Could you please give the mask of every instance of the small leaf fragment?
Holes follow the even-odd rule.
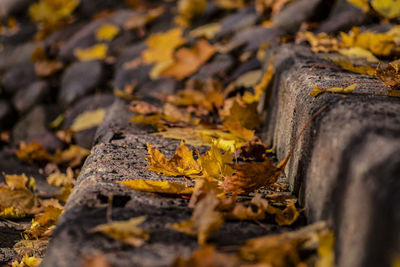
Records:
[[[74,54],[76,58],[77,58],[81,61],[100,60],[106,58],[107,54],[108,46],[105,44],[97,44],[93,46],[86,48],[78,48],[74,50]]]
[[[193,194],[193,187],[188,187],[184,184],[176,182],[164,181],[158,181],[138,179],[136,180],[119,181],[118,183],[122,184],[134,190],[157,193],[174,194]]]
[[[95,33],[96,39],[96,40],[101,41],[109,41],[113,40],[120,30],[118,26],[111,24],[105,24],[98,28]]]
[[[335,87],[331,88],[323,89],[318,86],[314,84],[314,90],[309,93],[310,96],[314,96],[315,97],[322,93],[327,93],[325,92],[333,93],[348,94],[350,93],[356,88],[357,84],[353,84],[343,88],[341,87]]]

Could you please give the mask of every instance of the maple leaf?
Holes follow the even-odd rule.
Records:
[[[147,142],[148,151],[149,155],[146,159],[151,166],[145,167],[152,171],[172,176],[188,176],[201,173],[201,168],[199,164],[193,157],[193,153],[182,141],[171,159],[166,158],[160,151],[154,148],[149,144]]]
[[[7,185],[12,189],[27,189],[26,185],[27,185],[29,179],[28,178],[25,174],[19,175],[13,175],[5,174],[3,173]]]
[[[219,200],[211,190],[206,196],[197,203],[194,209],[192,216],[189,220],[178,223],[172,224],[171,227],[176,230],[192,236],[197,236],[199,245],[204,245],[211,233],[218,231],[223,224],[223,214],[215,210],[219,204]]]
[[[110,41],[114,39],[118,34],[120,30],[118,26],[111,24],[104,24],[95,31],[96,40],[101,41]]]
[[[36,142],[32,142],[27,145],[23,142],[21,142],[19,146],[19,148],[16,153],[16,155],[20,160],[25,161],[31,163],[40,163],[48,161],[51,161],[53,158],[44,148],[42,145]]]
[[[99,225],[92,229],[93,232],[100,232],[107,236],[122,242],[123,243],[136,247],[142,246],[150,237],[149,233],[138,226],[145,221],[146,217],[142,216],[142,217],[131,218],[130,220],[124,221],[117,221],[106,224]]]
[[[142,52],[143,62],[149,64],[155,63],[150,74],[151,78],[157,78],[162,70],[172,64],[174,60],[173,56],[176,48],[186,43],[186,40],[182,36],[183,32],[181,28],[172,29],[165,33],[160,33],[152,34],[146,41],[148,48]]]
[[[157,181],[138,179],[136,180],[119,181],[118,183],[122,184],[134,190],[157,193],[174,194],[193,194],[193,187],[188,187],[184,184],[176,182],[164,181]]]
[[[108,46],[105,44],[97,44],[93,46],[86,48],[78,48],[74,50],[74,53],[75,57],[81,61],[100,60],[104,59],[107,55]]]
[[[203,169],[203,173],[207,176],[219,180],[224,176],[228,176],[233,175],[234,171],[229,164],[232,163],[233,157],[229,151],[222,154],[218,146],[213,144],[210,149],[210,150],[205,153],[205,155],[200,156],[199,159],[201,166]]]
[[[236,99],[229,111],[229,115],[225,116],[224,118],[224,122],[236,122],[240,124],[242,126],[247,129],[254,129],[259,125],[261,121],[257,111],[257,103],[245,104],[247,103],[239,103]]]
[[[203,13],[205,10],[207,6],[207,0],[179,0],[177,4],[177,5],[179,16],[175,19],[176,23],[182,26],[187,26],[189,25],[191,20],[196,16]]]
[[[66,203],[72,191],[73,185],[69,184],[71,185],[66,185],[62,187],[60,191],[58,192],[56,196],[57,200],[61,201],[65,203]]]
[[[192,48],[180,48],[175,54],[173,62],[161,71],[159,75],[175,78],[179,80],[183,79],[189,76],[194,73],[206,62],[215,54],[216,50],[213,46],[209,44],[206,40],[203,39],[198,41]]]
[[[192,193],[188,207],[193,208],[195,208],[199,201],[203,199],[208,193],[208,192],[212,191],[216,194],[219,199],[224,198],[225,196],[221,189],[218,186],[218,182],[215,181],[207,178],[201,177],[199,177],[195,179],[195,181],[194,192]],[[219,206],[218,209],[220,210]],[[219,205],[220,206],[221,202]]]
[[[314,96],[315,97],[322,93],[328,93],[326,92],[333,93],[348,94],[350,93],[356,88],[357,84],[353,84],[346,87],[335,87],[331,88],[323,89],[318,86],[314,84],[314,90],[309,93],[310,96]]]
[[[391,62],[384,67],[380,66],[376,69],[376,77],[380,79],[385,85],[389,86],[392,90],[400,89],[400,60],[396,60]]]
[[[49,206],[45,208],[43,213],[35,216],[29,229],[24,232],[25,236],[30,238],[31,239],[37,239],[45,233],[49,228],[53,226],[57,223],[58,218],[62,213],[63,211],[64,210],[53,206]]]
[[[101,108],[99,108],[100,109],[86,111],[76,117],[73,122],[70,128],[72,130],[76,132],[82,131],[97,126],[102,122],[105,115],[105,109]]]

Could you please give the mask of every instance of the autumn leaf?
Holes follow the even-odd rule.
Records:
[[[357,66],[352,63],[352,62],[340,59],[328,59],[338,65],[344,69],[355,73],[363,74],[371,76],[375,76],[376,70],[377,69],[369,65],[363,65]]]
[[[166,158],[160,151],[154,148],[149,144],[147,144],[149,156],[146,159],[151,166],[145,167],[148,169],[155,172],[172,176],[188,176],[201,173],[201,168],[199,164],[193,157],[193,153],[182,141],[171,159]]]
[[[27,254],[19,261],[21,262],[16,261],[12,262],[12,267],[38,267],[40,264],[42,260],[43,259],[32,256],[28,256],[28,254]]]
[[[235,86],[239,87],[243,87],[247,88],[255,86],[258,82],[262,76],[262,70],[260,69],[256,70],[253,70],[245,73],[238,77],[234,82]]]
[[[221,8],[230,10],[235,9],[239,9],[244,7],[245,5],[245,1],[243,0],[213,0],[216,5]]]
[[[203,13],[205,10],[207,6],[207,0],[179,0],[177,4],[178,12],[179,15],[175,20],[177,24],[182,26],[186,26],[190,25],[191,20],[198,15]]]
[[[122,242],[122,243],[130,245],[136,247],[142,246],[150,237],[149,233],[138,226],[145,221],[146,217],[142,216],[142,217],[131,218],[130,220],[124,221],[117,221],[106,224],[98,225],[91,231],[96,232],[100,232],[109,237]]]
[[[244,145],[240,147],[240,156],[245,160],[253,159],[254,160],[263,160],[266,156],[267,152],[267,148],[266,146],[259,137],[255,136],[251,139],[251,140],[247,141]]]
[[[8,187],[0,186],[0,210],[4,216],[9,215],[15,215],[24,216],[21,214],[36,214],[39,210],[39,202],[37,198],[30,190],[26,189],[12,189]]]
[[[221,30],[221,25],[218,23],[208,23],[210,24],[206,24],[194,29],[189,32],[189,37],[194,38],[201,38],[203,37],[209,40],[213,39],[217,33]]]
[[[157,193],[174,194],[193,194],[193,187],[188,187],[184,184],[178,182],[162,181],[145,180],[141,179],[135,180],[119,181],[118,183],[122,184],[134,190],[140,191]]]
[[[191,196],[188,206],[190,208],[195,208],[199,201],[203,199],[208,193],[212,191],[220,199],[224,199],[225,195],[222,190],[218,187],[218,182],[207,177],[196,177],[195,182],[194,191]],[[218,204],[218,209],[220,210],[221,203]]]
[[[62,70],[64,65],[63,64],[61,61],[53,60],[44,60],[46,61],[42,61],[35,63],[35,71],[38,76],[43,77],[47,77],[51,76],[61,70]]]
[[[266,71],[262,77],[261,81],[258,82],[254,87],[254,94],[252,94],[246,91],[242,97],[242,101],[248,104],[254,103],[259,101],[261,96],[265,92],[273,78],[274,74],[273,60],[271,59],[269,62],[267,71]]]
[[[392,90],[400,89],[400,60],[396,60],[391,62],[384,67],[380,66],[376,69],[376,77],[380,79],[385,85],[389,86]]]
[[[372,0],[371,3],[372,8],[376,11],[382,16],[389,19],[393,19],[400,16],[400,5],[398,1],[396,0]]]
[[[96,40],[101,41],[110,41],[114,39],[118,34],[120,30],[118,26],[111,24],[104,24],[95,31]]]
[[[71,185],[66,185],[61,188],[61,190],[57,193],[56,198],[56,199],[65,203],[66,203],[72,191],[73,187],[73,185],[69,184]]]
[[[107,54],[108,46],[105,44],[97,44],[93,46],[86,48],[78,48],[74,50],[74,53],[75,57],[81,61],[100,60],[106,58]]]
[[[44,148],[42,145],[36,142],[32,142],[27,145],[23,142],[21,142],[19,146],[19,148],[16,153],[16,156],[21,160],[30,163],[39,163],[51,161],[53,158]]]
[[[144,13],[136,14],[133,15],[125,22],[124,27],[129,30],[138,29],[145,27],[148,24],[155,20],[164,13],[164,8],[162,7],[156,7],[158,8],[150,9],[148,12]]]
[[[167,31],[169,32],[152,34],[146,41],[148,48],[142,52],[143,62],[147,64],[155,64],[150,74],[153,79],[158,77],[161,71],[173,63],[174,59],[173,56],[176,48],[186,43],[186,40],[182,36],[183,32],[181,28],[177,28]]]
[[[355,6],[359,8],[365,12],[368,12],[370,9],[369,5],[369,1],[367,0],[346,0]]]
[[[352,48],[340,49],[338,51],[339,53],[349,58],[354,59],[364,59],[369,62],[374,63],[378,63],[379,61],[371,52],[363,48],[359,47],[350,47]]]
[[[340,41],[337,39],[330,36],[326,33],[324,32],[317,34],[307,31],[303,32],[298,32],[296,36],[296,43],[299,43],[303,41],[303,40],[308,42],[311,46],[312,51],[316,53],[320,53],[320,52],[324,53],[335,52],[340,48]]]
[[[224,122],[236,122],[238,123],[242,126],[247,129],[254,129],[259,125],[261,121],[257,111],[257,103],[248,104],[244,103],[239,103],[236,99],[229,111],[228,115],[224,117]]]
[[[83,148],[76,145],[71,145],[69,148],[63,151],[57,151],[55,155],[53,157],[52,162],[59,165],[64,165],[73,168],[81,165],[82,161],[90,154],[89,150]]]
[[[346,87],[335,87],[331,88],[323,89],[318,86],[314,84],[314,90],[309,93],[310,96],[314,96],[315,97],[322,93],[328,93],[326,92],[333,93],[348,94],[350,93],[356,88],[357,84],[353,84]]]
[[[183,79],[191,75],[196,72],[199,68],[213,56],[216,51],[216,49],[205,40],[203,39],[198,41],[192,48],[180,48],[175,54],[173,62],[167,67],[160,72],[160,75],[175,78],[179,80]]]
[[[177,231],[182,232],[188,235],[197,236],[199,245],[205,245],[208,237],[214,232],[218,231],[223,224],[223,214],[215,210],[219,204],[219,200],[211,190],[204,198],[197,203],[194,209],[192,216],[189,220],[178,223],[172,224],[171,227]]]
[[[244,141],[248,141],[252,139],[254,136],[254,130],[250,130],[242,126],[240,122],[238,121],[230,120],[228,120],[224,122],[223,125],[226,129],[236,136],[244,140]]]
[[[73,178],[75,177],[71,168],[67,168],[67,170],[66,174],[59,172],[52,173],[52,174],[47,177],[47,180],[48,184],[55,186],[64,186],[73,185],[75,182]]]
[[[32,220],[32,224],[29,229],[24,232],[25,236],[30,238],[31,239],[37,239],[45,233],[50,227],[55,225],[57,223],[58,217],[62,214],[63,210],[59,208],[53,206],[50,206],[46,207],[43,213],[35,216],[36,217]]]
[[[207,176],[219,180],[224,176],[228,176],[233,175],[234,171],[229,164],[231,164],[233,159],[232,155],[229,151],[222,154],[217,146],[213,144],[210,149],[203,155],[199,157],[199,160],[203,169],[203,173]]]
[[[334,251],[335,239],[333,232],[329,230],[325,230],[327,231],[323,231],[318,235],[319,239],[319,243],[317,251],[318,253],[318,258],[315,267],[334,267],[335,265],[335,255]]]
[[[162,109],[153,105],[150,104],[144,101],[140,101],[134,100],[136,101],[131,101],[128,108],[131,111],[135,113],[143,115],[158,114],[162,113]]]
[[[155,135],[162,136],[163,138],[167,138],[176,140],[180,140],[184,141],[185,144],[197,147],[203,146],[207,146],[210,147],[212,143],[208,140],[202,137],[201,134],[201,129],[195,128],[167,128],[166,130],[161,132],[153,133]]]
[[[26,185],[27,185],[29,179],[28,178],[25,174],[19,175],[14,175],[4,174],[3,172],[7,186],[11,188],[12,189],[27,189]]]
[[[171,267],[189,267],[187,266],[196,267],[230,267],[239,266],[239,261],[235,254],[230,255],[217,252],[213,246],[205,246],[196,250],[188,259],[184,259],[179,256],[177,257]]]
[[[99,125],[103,120],[105,113],[105,109],[101,108],[99,108],[99,109],[87,111],[77,116],[73,122],[70,128],[72,130],[76,132],[82,131]]]

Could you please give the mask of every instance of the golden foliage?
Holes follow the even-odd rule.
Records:
[[[50,227],[54,226],[57,222],[58,218],[63,212],[63,210],[59,208],[52,206],[48,206],[44,208],[44,213],[34,216],[36,217],[32,220],[32,224],[29,229],[24,232],[24,235],[30,238],[31,239],[37,239],[43,235]]]
[[[12,262],[12,267],[38,267],[40,264],[42,260],[41,258],[33,257],[34,256],[29,256],[26,254],[21,260],[20,262],[16,261]]]
[[[400,89],[400,60],[396,60],[391,62],[384,67],[380,66],[376,69],[376,77],[380,79],[385,85],[389,86],[392,90]]]
[[[122,243],[130,245],[136,247],[142,246],[150,237],[149,233],[138,226],[145,221],[146,217],[136,217],[126,221],[117,221],[106,224],[98,225],[91,231],[96,232],[100,232],[109,237],[117,240],[122,242]]]
[[[171,159],[166,158],[160,151],[154,148],[149,144],[147,144],[149,156],[146,159],[151,166],[145,167],[152,171],[172,176],[188,176],[201,173],[201,168],[199,164],[193,157],[193,153],[182,141]]]
[[[71,126],[70,129],[76,132],[77,132],[92,128],[99,125],[103,120],[105,113],[105,109],[101,108],[99,108],[100,109],[86,111],[76,117]]]
[[[138,29],[145,27],[148,24],[155,20],[164,13],[164,8],[162,7],[156,7],[158,8],[151,9],[147,12],[143,14],[135,14],[133,15],[125,22],[124,27],[129,30]]]
[[[118,182],[134,190],[142,191],[147,192],[161,193],[170,194],[193,194],[193,187],[188,187],[184,184],[178,182],[162,181],[145,180],[141,179],[133,180],[122,181]]]
[[[352,62],[340,59],[328,59],[338,65],[344,69],[355,73],[368,75],[373,76],[375,76],[376,70],[375,68],[369,65],[363,65],[357,66],[352,63]]]
[[[400,5],[398,1],[394,0],[371,0],[371,5],[374,10],[382,16],[389,19],[393,19],[400,16]]]
[[[327,93],[327,92],[331,93],[348,94],[350,93],[356,88],[357,84],[353,84],[346,87],[335,87],[331,88],[323,89],[318,86],[314,84],[314,90],[309,93],[310,96],[314,96],[315,97],[322,93]]]
[[[114,39],[118,34],[120,30],[118,26],[111,24],[104,24],[95,31],[96,40],[101,41],[110,41]]]
[[[207,6],[207,0],[178,0],[177,6],[179,15],[176,19],[177,24],[182,26],[186,26],[190,25],[191,20],[198,15],[203,13],[205,10]]]
[[[229,164],[231,164],[233,159],[232,154],[228,151],[222,154],[217,146],[213,144],[207,153],[199,157],[199,160],[205,176],[211,177],[217,180],[221,180],[225,176],[231,176],[234,172],[234,171]]]
[[[75,57],[81,61],[100,60],[106,58],[107,54],[108,46],[105,44],[97,44],[93,46],[86,48],[75,48],[74,53]]]

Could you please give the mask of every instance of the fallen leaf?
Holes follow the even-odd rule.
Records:
[[[140,191],[157,193],[174,194],[193,194],[193,187],[188,187],[184,184],[178,182],[162,181],[145,180],[141,179],[136,179],[138,180],[134,180],[120,181],[118,182],[134,190]]]
[[[206,24],[194,29],[189,32],[189,37],[194,38],[201,38],[203,37],[209,40],[213,39],[217,33],[221,30],[221,25],[218,23],[208,23],[210,24]]]
[[[247,129],[254,129],[260,124],[261,120],[258,114],[257,109],[257,103],[248,104],[244,103],[239,103],[238,101],[234,101],[234,102],[232,106],[229,111],[229,115],[224,117],[224,123],[228,122],[237,123],[238,123],[243,127]]]
[[[20,214],[18,215],[27,214],[36,214],[40,210],[39,206],[39,202],[37,198],[30,190],[26,189],[13,189],[6,187],[0,187],[0,211],[5,213],[3,215],[11,214],[15,215]],[[4,210],[9,209],[6,211]]]
[[[205,245],[208,238],[213,232],[218,231],[223,224],[223,214],[215,210],[219,204],[219,200],[211,190],[205,197],[198,202],[194,209],[192,216],[189,220],[178,223],[172,224],[171,227],[177,231],[182,232],[188,235],[197,236],[199,245]]]
[[[166,158],[160,151],[154,148],[149,144],[147,142],[148,151],[149,155],[146,159],[150,165],[145,168],[155,172],[164,174],[172,176],[188,176],[201,173],[201,168],[199,164],[193,157],[193,151],[186,147],[182,141],[171,159]]]
[[[233,159],[232,155],[229,151],[222,154],[219,149],[217,145],[212,145],[209,151],[208,151],[203,155],[199,157],[200,164],[203,169],[203,173],[207,176],[220,181],[223,176],[228,176],[233,175],[234,171],[229,164],[231,164]]]
[[[216,5],[221,8],[230,10],[235,9],[240,9],[244,7],[245,5],[245,1],[243,0],[213,0]]]
[[[105,44],[97,44],[93,46],[86,48],[75,48],[74,53],[75,57],[81,61],[100,60],[106,58],[107,54],[108,46]]]
[[[53,163],[60,165],[64,165],[73,168],[81,165],[83,160],[90,154],[89,150],[83,148],[76,145],[69,145],[71,146],[67,149],[63,151],[57,151],[55,155],[53,157]]]
[[[371,76],[375,76],[376,70],[377,69],[369,65],[363,65],[357,66],[352,63],[353,62],[343,60],[341,59],[328,59],[338,65],[344,69],[355,73],[363,74]]]
[[[102,122],[105,115],[105,109],[101,108],[99,108],[100,109],[86,111],[75,118],[70,128],[72,130],[76,132],[77,132],[89,129],[99,125]]]
[[[3,173],[7,185],[12,189],[27,189],[26,185],[27,185],[29,179],[28,178],[25,174],[19,175],[11,175]]]
[[[160,72],[160,75],[175,78],[179,80],[183,79],[189,76],[194,73],[206,62],[215,54],[216,50],[213,46],[209,44],[206,40],[203,39],[198,41],[192,48],[180,48],[175,54],[173,62],[167,67]]]
[[[259,101],[261,96],[265,92],[273,78],[274,74],[273,60],[271,59],[269,62],[267,71],[264,74],[260,82],[254,86],[254,94],[252,94],[246,91],[242,97],[242,101],[248,104],[251,104]]]
[[[255,86],[260,80],[260,79],[262,76],[262,70],[258,69],[260,70],[253,70],[245,73],[237,78],[234,82],[235,86],[239,87],[243,87],[247,88]]]
[[[67,186],[63,186],[56,196],[57,200],[61,201],[65,203],[66,203],[72,191],[73,187],[73,185],[65,185]]]
[[[325,230],[327,231],[324,231],[318,235],[319,239],[318,252],[318,258],[316,264],[315,262],[315,267],[334,267],[335,265],[335,257],[334,248],[335,240],[333,232],[329,230]]]
[[[48,184],[55,186],[62,186],[73,185],[75,181],[73,180],[74,176],[73,172],[71,168],[67,168],[67,170],[66,174],[59,172],[52,173],[52,174],[47,177],[47,180]]]
[[[396,0],[371,0],[371,4],[372,8],[376,11],[382,16],[389,19],[393,19],[400,16],[400,5],[398,1]]]
[[[296,36],[296,43],[299,43],[303,41],[307,41],[311,46],[312,51],[316,53],[320,53],[320,52],[324,53],[335,52],[340,48],[340,44],[339,40],[335,38],[330,36],[326,33],[324,32],[317,34],[307,31],[303,32],[298,32]]]
[[[145,27],[148,24],[154,21],[155,20],[164,13],[164,8],[162,7],[156,7],[158,8],[151,9],[147,12],[145,13],[135,14],[133,15],[125,22],[124,27],[129,30],[138,29]]]
[[[196,267],[232,267],[239,266],[239,261],[235,254],[230,255],[217,252],[213,246],[205,246],[198,249],[188,258],[184,259],[179,256],[177,257],[171,267],[189,267],[187,266]]]
[[[149,240],[150,236],[148,232],[140,228],[139,225],[145,221],[146,217],[142,216],[142,217],[131,218],[130,220],[124,221],[117,221],[106,224],[98,225],[91,231],[96,232],[100,232],[107,236],[126,244],[136,247],[142,246],[145,242],[145,241]]]
[[[120,30],[121,29],[117,26],[112,24],[104,24],[95,31],[96,40],[101,41],[110,41],[114,39],[118,34]]]
[[[388,86],[393,90],[400,89],[400,60],[396,60],[392,62],[391,62],[384,67],[380,66],[376,69],[376,77],[380,79],[384,84]]]
[[[182,36],[183,32],[181,28],[177,28],[167,31],[169,32],[152,34],[146,41],[148,48],[142,52],[143,62],[147,64],[155,64],[151,72],[151,78],[157,78],[162,70],[172,64],[174,60],[174,52],[176,48],[186,43],[186,40]]]
[[[240,155],[244,160],[248,160],[250,159],[259,161],[264,159],[266,156],[267,152],[267,148],[266,146],[259,137],[255,136],[251,139],[252,140],[247,141],[244,145],[240,147]]]
[[[27,145],[23,142],[21,142],[19,146],[19,148],[16,153],[16,156],[21,160],[30,163],[41,163],[51,161],[53,158],[44,148],[42,145],[36,142],[32,142]]]
[[[369,51],[363,48],[357,47],[350,47],[352,48],[340,49],[339,48],[338,52],[343,55],[352,59],[364,59],[369,62],[376,63],[380,61]]]
[[[12,262],[12,267],[38,267],[40,264],[42,260],[41,258],[33,257],[34,256],[29,256],[26,254],[21,260],[20,262],[16,261]]]
[[[97,254],[92,255],[89,257],[84,257],[84,260],[83,267],[111,267],[109,263],[108,264],[107,259],[105,255],[100,253],[95,253]]]
[[[49,207],[46,207],[43,213],[35,216],[36,217],[32,220],[32,224],[29,229],[24,232],[24,235],[30,239],[37,239],[43,235],[50,227],[55,225],[57,223],[58,217],[62,214],[63,210],[56,207],[51,206],[47,206]]]
[[[180,140],[184,141],[185,144],[197,147],[203,146],[207,146],[210,147],[212,143],[208,140],[204,139],[201,135],[201,130],[200,130],[196,128],[167,128],[166,130],[161,132],[153,133],[155,135],[162,136],[163,138],[167,138],[171,139]]]
[[[129,106],[129,110],[135,113],[143,115],[155,114],[159,114],[162,113],[162,109],[153,105],[150,104],[144,101],[131,101]]]
[[[353,84],[346,87],[335,87],[331,88],[323,89],[318,86],[314,84],[314,90],[309,93],[310,96],[314,96],[315,97],[322,93],[328,93],[326,92],[333,93],[348,94],[350,93],[356,88],[357,84]]]
[[[198,15],[203,13],[205,10],[207,6],[207,1],[205,0],[178,0],[177,6],[179,15],[175,20],[178,24],[182,26],[186,26],[190,25],[191,20]]]
[[[208,193],[208,192],[212,191],[216,194],[219,199],[224,198],[225,196],[221,189],[218,186],[218,182],[213,180],[208,179],[208,178],[199,177],[195,179],[195,181],[194,192],[192,193],[188,206],[190,208],[195,208],[199,201],[203,199]],[[221,203],[219,203],[218,210],[220,210]]]

